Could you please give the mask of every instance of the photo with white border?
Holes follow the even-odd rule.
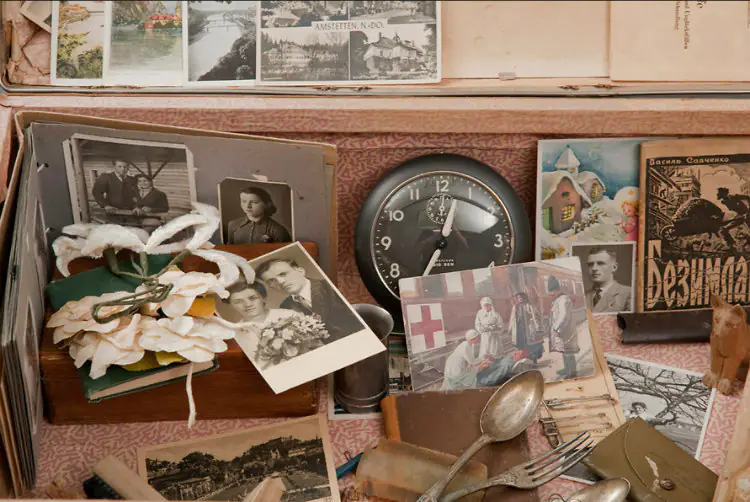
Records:
[[[603,242],[602,243],[576,244],[571,245],[571,255],[580,258],[587,307],[591,309],[593,314],[613,314],[634,312],[635,298],[635,286],[636,242]]]
[[[702,374],[695,372],[620,356],[605,355],[626,419],[640,417],[661,432],[694,457],[699,458],[715,395],[715,389],[708,388],[701,382]]]
[[[294,241],[294,202],[291,188],[287,183],[281,182],[234,178],[226,178],[218,184],[218,198],[221,217],[221,243],[229,244],[285,243]]]
[[[217,435],[140,448],[137,453],[139,475],[168,500],[255,500],[252,494],[277,492],[285,500],[296,502],[308,502],[319,501],[340,502],[332,447],[326,419],[322,414],[298,419],[288,420],[269,425]],[[214,476],[217,465],[222,475]]]
[[[223,308],[232,307],[243,324],[243,328],[237,331],[236,341],[275,393],[279,393],[328,374],[386,350],[378,338],[346,300],[300,243],[295,242],[248,262],[256,270],[256,281],[251,284],[240,282],[229,287],[230,296],[223,301]]]

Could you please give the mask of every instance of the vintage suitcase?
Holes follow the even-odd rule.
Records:
[[[78,373],[67,351],[58,348],[52,343],[52,329],[46,329],[43,336],[40,357],[46,417],[52,424],[89,424],[186,420],[189,413],[184,379],[161,386],[92,403],[87,401]],[[199,419],[230,419],[260,417],[301,416],[316,413],[319,387],[316,380],[277,395],[270,388],[235,342],[230,340],[229,350],[219,355],[219,368],[212,372],[195,376],[192,387]],[[259,256],[281,246],[277,244],[216,246],[249,259]],[[184,269],[216,273],[215,266],[195,257],[188,257],[183,263]],[[71,273],[77,273],[102,264],[99,260],[78,259],[71,264]],[[317,259],[317,247],[312,243],[303,243],[306,250]]]

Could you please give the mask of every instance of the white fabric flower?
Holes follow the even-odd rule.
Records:
[[[100,297],[88,296],[76,301],[69,301],[50,317],[47,323],[47,327],[54,328],[53,339],[55,344],[72,337],[77,334],[84,331],[102,333],[108,333],[119,327],[119,319],[104,323],[99,323],[93,319],[93,309],[95,304],[119,299],[131,294],[127,292],[106,293]],[[107,306],[100,308],[99,315],[103,318],[117,313],[126,310],[127,306],[118,305],[114,306]]]
[[[159,284],[169,284],[173,286],[167,298],[158,305],[167,316],[174,318],[182,316],[186,314],[197,297],[213,293],[222,298],[227,298],[229,293],[220,282],[215,275],[209,273],[191,272],[186,273],[178,269],[167,271],[159,277]],[[137,292],[145,291],[145,286],[139,286]]]
[[[88,256],[98,258],[102,256],[105,249],[110,247],[116,250],[127,249],[137,252],[144,251],[145,243],[148,238],[148,232],[138,228],[107,224],[102,225],[96,224],[73,224],[63,228],[63,235],[55,240],[52,245],[56,258],[57,269],[67,278],[70,274],[68,268],[70,262],[77,258]]]
[[[157,228],[151,235],[146,243],[145,251],[150,254],[160,254],[178,252],[186,249],[192,251],[200,249],[206,246],[212,247],[208,242],[220,225],[220,214],[217,208],[209,205],[195,202],[193,206],[193,212],[180,216]],[[176,243],[163,244],[168,240],[183,230],[192,227],[194,233],[192,237]]]
[[[255,277],[255,271],[247,260],[235,254],[215,249],[210,250],[194,250],[193,254],[206,260],[215,263],[219,268],[219,274],[218,279],[224,286],[228,286],[236,282],[240,278],[240,271],[248,284],[254,283]]]
[[[172,318],[164,318],[157,320],[150,318],[142,319],[139,343],[142,349],[156,351],[175,352],[191,362],[206,362],[212,360],[215,354],[226,351],[228,347],[224,341],[234,337],[234,330],[226,328],[211,320],[198,319],[187,316]]]
[[[74,360],[75,367],[79,368],[87,361],[91,361],[90,377],[95,380],[105,374],[110,365],[127,365],[136,363],[144,357],[145,351],[138,342],[141,332],[141,317],[138,313],[130,317],[123,317],[112,322],[117,323],[114,329],[105,333],[88,331],[74,338],[70,343],[69,354]]]

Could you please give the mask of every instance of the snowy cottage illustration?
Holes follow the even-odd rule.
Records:
[[[604,196],[606,189],[605,185],[596,173],[589,171],[579,172],[580,162],[569,146],[562,153],[555,164],[555,171],[542,173],[542,226],[549,232],[553,234],[559,234],[572,228],[575,222],[580,222],[583,210],[601,200]]]

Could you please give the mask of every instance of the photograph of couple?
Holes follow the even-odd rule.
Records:
[[[229,296],[223,300],[223,315],[235,322],[242,322],[245,327],[236,335],[237,342],[259,371],[280,367],[288,372],[287,362],[293,363],[296,358],[329,347],[342,340],[359,336],[372,337],[378,345],[382,345],[327,278],[311,257],[299,243],[294,243],[250,261],[256,272],[256,281],[251,284],[242,281],[229,287]],[[343,358],[336,357],[338,349],[333,347],[321,353],[322,364],[315,370],[321,374],[304,381],[327,374],[345,365],[342,361],[354,358],[355,362],[378,352],[377,345],[366,343]],[[352,339],[351,344],[359,343]]]

